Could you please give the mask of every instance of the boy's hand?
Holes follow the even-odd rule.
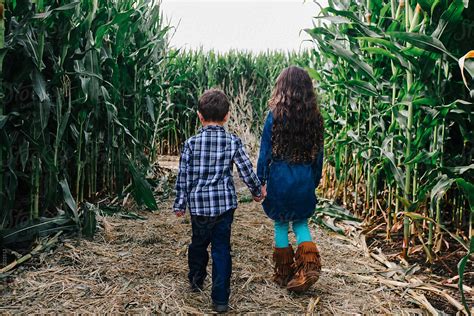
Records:
[[[266,185],[263,185],[261,189],[261,195],[257,197],[255,196],[253,196],[253,200],[256,202],[261,202],[266,198],[267,194],[266,189]]]
[[[179,217],[183,217],[185,214],[185,210],[178,210],[180,211],[175,211],[176,216]]]

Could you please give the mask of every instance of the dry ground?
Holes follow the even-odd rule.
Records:
[[[0,313],[48,313],[52,312],[107,313],[187,313],[195,314],[210,313],[210,281],[206,282],[205,290],[201,293],[192,293],[188,288],[186,277],[187,269],[186,252],[190,237],[190,220],[175,218],[170,211],[171,201],[167,200],[160,204],[161,211],[154,213],[141,212],[148,220],[129,220],[116,217],[106,217],[105,226],[92,241],[77,238],[64,240],[56,250],[17,270],[9,282],[0,285]],[[365,284],[357,275],[369,275],[375,270],[384,270],[379,264],[364,256],[363,251],[319,228],[313,227],[313,234],[322,254],[323,273],[317,284],[305,295],[291,294],[273,284],[271,280],[272,223],[264,214],[258,203],[241,203],[236,215],[233,227],[233,268],[231,305],[231,313],[317,313],[343,315],[364,314],[388,314],[411,315],[424,313],[408,300],[410,299],[382,285]]]

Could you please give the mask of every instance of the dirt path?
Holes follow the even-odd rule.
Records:
[[[159,205],[161,210],[154,214],[143,212],[148,220],[129,220],[116,217],[107,217],[105,226],[92,241],[81,239],[67,239],[52,253],[43,255],[40,261],[17,270],[10,281],[1,285],[0,312],[22,312],[26,313],[51,312],[150,313],[154,312],[179,313],[210,313],[210,282],[206,281],[206,289],[201,293],[190,293],[186,279],[186,251],[190,236],[189,219],[177,219],[169,211],[172,202],[168,200]],[[383,269],[353,246],[329,233],[313,226],[313,233],[322,254],[323,273],[317,284],[305,295],[294,295],[274,285],[271,280],[272,223],[264,214],[259,205],[254,203],[241,203],[234,222],[232,239],[234,271],[232,280],[231,311],[235,313],[259,312],[272,313],[298,313],[311,312],[329,314],[396,314],[423,313],[406,299],[382,285],[372,285],[364,283],[356,275],[367,275],[376,268]]]

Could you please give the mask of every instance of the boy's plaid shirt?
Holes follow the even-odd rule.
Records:
[[[237,198],[232,175],[234,162],[236,165],[240,176],[254,196],[261,196],[261,184],[253,169],[252,164],[243,147],[242,141],[236,136],[225,131],[222,126],[207,126],[200,129],[198,134],[187,140],[184,144],[180,159],[179,170],[176,185],[176,199],[173,207],[175,211],[185,210],[188,205],[192,215],[207,216],[218,216],[229,210],[237,208]]]

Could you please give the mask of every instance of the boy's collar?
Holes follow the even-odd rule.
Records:
[[[204,131],[209,129],[212,130],[225,130],[224,126],[218,125],[208,125],[206,126],[202,126],[199,131]]]

